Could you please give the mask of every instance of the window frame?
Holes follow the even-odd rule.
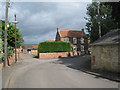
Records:
[[[80,40],[81,44],[84,44],[85,42],[85,40],[82,36]]]
[[[83,45],[81,45],[81,51],[85,51],[85,46]]]
[[[65,37],[64,40],[65,41],[69,42],[70,38],[69,40],[69,37]]]
[[[73,44],[77,44],[77,38],[75,37],[73,37]]]

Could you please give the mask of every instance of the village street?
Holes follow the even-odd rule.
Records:
[[[80,69],[80,66],[86,62],[89,64],[89,60],[90,56],[83,56],[71,58],[50,59],[46,60],[40,60],[36,58],[34,58],[28,54],[21,54],[21,58],[15,65],[8,68],[4,68],[3,71],[3,88],[117,88],[118,86],[117,82],[115,82],[92,75],[85,73],[77,69]]]

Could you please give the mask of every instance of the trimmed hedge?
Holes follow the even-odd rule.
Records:
[[[57,41],[53,42],[43,42],[39,43],[38,50],[38,52],[42,53],[53,52],[70,52],[71,51],[71,47],[69,42],[60,41]]]

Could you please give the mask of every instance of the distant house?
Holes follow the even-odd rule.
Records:
[[[24,44],[26,45],[22,45],[21,47],[24,53],[28,53],[27,52],[31,54],[37,54],[38,53],[37,49],[38,51],[38,45],[30,44]]]
[[[115,72],[120,72],[120,49],[119,51],[120,47],[120,29],[118,30],[114,30],[108,33],[93,43],[91,45],[91,56],[92,60],[91,61],[92,65],[91,67],[92,69],[96,69],[108,71]]]
[[[86,38],[85,37],[86,35],[83,28],[81,31],[75,30],[60,30],[58,27],[57,30],[56,39],[54,40],[59,41],[66,41],[71,43],[72,49],[75,53],[76,51],[78,55],[83,54],[85,54],[88,50],[88,43],[87,45],[88,42]]]

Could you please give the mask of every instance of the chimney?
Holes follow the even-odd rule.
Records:
[[[84,33],[84,29],[80,30]]]
[[[57,33],[59,29],[59,25],[57,28]]]

